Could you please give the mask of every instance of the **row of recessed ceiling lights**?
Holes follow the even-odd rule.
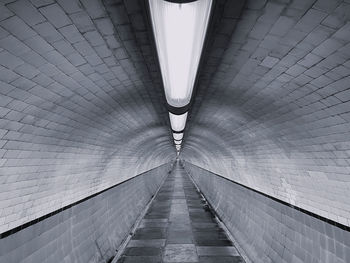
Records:
[[[213,0],[149,0],[150,13],[156,45],[162,76],[164,89],[168,107],[170,122],[177,154],[180,152],[189,109],[199,64],[209,20]]]

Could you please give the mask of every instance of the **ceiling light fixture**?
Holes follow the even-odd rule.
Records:
[[[175,140],[182,140],[183,137],[183,133],[173,133],[173,136]]]
[[[183,140],[174,140],[175,145],[181,145],[182,141]]]
[[[193,91],[195,84],[200,60],[203,48],[211,11],[213,0],[149,0],[149,7],[151,20],[156,46],[162,77],[165,95],[169,112],[169,116],[177,151],[180,151],[183,134],[185,127],[188,113],[193,95]]]
[[[182,1],[149,0],[150,11],[153,28],[158,56],[161,69],[165,93],[168,105],[178,108],[188,106],[190,102],[199,64],[211,10],[212,0]]]
[[[187,112],[181,115],[176,115],[169,112],[169,116],[172,130],[176,132],[179,132],[184,130],[186,122],[188,112],[187,114]]]

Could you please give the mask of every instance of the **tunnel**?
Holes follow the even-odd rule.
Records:
[[[350,263],[350,0],[0,0],[0,263],[251,263]]]

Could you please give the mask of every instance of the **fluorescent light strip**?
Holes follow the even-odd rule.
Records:
[[[182,141],[183,140],[176,141],[178,140],[174,140],[175,145],[181,145]]]
[[[183,131],[185,127],[187,116],[188,113],[187,112],[181,115],[176,115],[169,112],[169,116],[172,130],[175,131],[180,132],[178,131]]]
[[[179,4],[161,0],[149,0],[150,11],[154,34],[163,80],[166,98],[169,105],[176,107],[182,107],[187,105],[190,101],[201,55],[208,24],[212,2],[212,0],[199,0],[188,3]]]
[[[183,133],[173,133],[173,138],[176,140],[182,140],[183,137]]]

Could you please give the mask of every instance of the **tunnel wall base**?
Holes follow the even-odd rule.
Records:
[[[53,263],[58,262],[77,262],[81,263],[94,262],[105,262],[114,255],[116,250],[124,239],[129,233],[135,221],[157,190],[170,169],[170,165],[166,164],[137,176],[108,190],[46,218],[21,230],[0,239],[0,262],[8,263],[29,262]]]
[[[350,262],[350,232],[342,228],[327,222],[314,216],[298,210],[294,207],[249,189],[210,172],[199,167],[186,162],[184,166],[220,218],[229,230],[248,258],[253,262],[301,262],[337,262],[341,263]]]

